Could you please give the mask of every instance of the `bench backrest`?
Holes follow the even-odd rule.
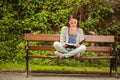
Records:
[[[52,42],[61,40],[60,39],[60,35],[56,34],[31,34],[27,33],[25,34],[24,35],[24,40],[29,41],[47,41]],[[93,42],[97,43],[101,42],[100,43],[102,42],[103,43],[114,43],[115,41],[114,36],[110,36],[96,35],[85,35],[86,40],[84,41],[87,42],[95,43]],[[103,47],[97,46],[89,46],[91,47],[87,47],[87,51],[100,51],[107,52],[111,51],[111,48],[113,47],[107,46],[108,47],[104,46],[105,47],[101,46]],[[29,48],[29,50],[55,50],[53,46],[28,46]]]
[[[24,38],[25,40],[34,41],[59,41],[60,40],[60,36],[57,34],[24,34]],[[110,36],[96,35],[85,35],[86,41],[87,42],[109,42],[113,43],[114,41],[114,36]]]

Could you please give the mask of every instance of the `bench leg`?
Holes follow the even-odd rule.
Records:
[[[115,62],[115,77],[118,78],[118,74],[117,65],[117,59]]]
[[[112,72],[114,69],[115,73],[115,77],[118,78],[117,67],[117,59],[111,59],[110,62],[110,76],[112,76]]]
[[[115,61],[115,75],[117,79],[118,77],[117,66],[117,58]]]
[[[117,48],[114,49],[114,54],[115,56],[113,64],[114,66],[113,65],[115,73],[115,77],[118,78],[117,66],[117,62],[118,54]]]
[[[118,58],[117,60],[118,56],[118,52],[116,48],[115,50],[115,54],[116,52],[115,59],[115,66],[114,64],[115,70],[115,75],[117,79],[118,77],[117,66],[117,62]]]
[[[28,53],[28,49],[26,52],[26,77],[28,77],[28,72],[29,64],[28,59],[29,61]]]
[[[111,58],[110,63],[110,72],[109,73],[111,77],[112,75],[113,63],[112,65],[113,61]]]
[[[28,65],[29,67],[28,60],[30,58],[26,57],[26,77],[28,77]]]
[[[26,43],[26,77],[28,77],[28,72],[29,64],[28,59],[29,61],[28,52],[28,40]]]

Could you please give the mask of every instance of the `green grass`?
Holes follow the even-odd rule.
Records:
[[[52,71],[50,70],[55,71],[107,71],[105,72],[109,71],[109,68],[105,67],[107,68],[102,68],[100,69],[96,67],[75,67],[61,66],[41,66],[35,65],[34,67],[32,66],[30,70],[46,70],[50,71],[48,70]]]
[[[40,65],[30,64],[29,66],[29,70],[40,70],[53,71],[103,71],[101,72],[105,71],[103,72],[109,72],[109,67],[84,67],[80,66],[82,67],[77,67],[63,66],[50,66],[44,65],[46,66]],[[0,64],[0,70],[25,70],[25,66],[27,66],[25,64],[17,63],[7,63],[3,64]],[[120,72],[120,67],[118,69]]]
[[[25,64],[17,63],[3,63],[5,64],[0,64],[0,70],[25,70]]]

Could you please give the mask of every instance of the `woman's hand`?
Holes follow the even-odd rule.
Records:
[[[81,44],[78,43],[74,44],[74,48],[75,46],[76,48],[80,46],[80,45]]]
[[[67,48],[65,47],[69,46],[65,43],[63,43],[63,47]]]

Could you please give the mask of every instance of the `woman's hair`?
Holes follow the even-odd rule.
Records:
[[[67,26],[70,27],[69,22],[70,19],[76,19],[77,21],[77,27],[79,27],[79,20],[78,16],[74,14],[70,14],[68,18],[68,21]]]

